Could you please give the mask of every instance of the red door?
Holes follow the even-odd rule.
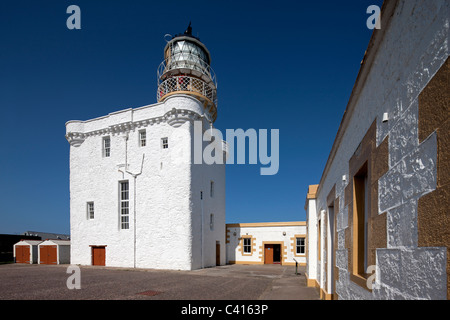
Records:
[[[30,263],[30,247],[28,246],[16,246],[16,263]]]
[[[106,252],[105,254],[106,248],[104,247],[92,247],[92,265],[101,266],[105,266],[105,258]]]
[[[40,246],[40,264],[57,264],[57,246]]]
[[[265,264],[273,264],[273,258],[274,246],[272,244],[268,244],[266,245],[265,246]]]

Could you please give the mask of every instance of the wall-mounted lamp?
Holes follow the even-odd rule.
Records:
[[[389,120],[389,114],[388,113],[384,113],[383,116],[383,121],[382,119],[383,123],[390,121]]]
[[[283,236],[286,236],[286,232],[283,232]]]

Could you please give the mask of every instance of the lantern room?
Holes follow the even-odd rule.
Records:
[[[158,102],[162,102],[167,98],[175,94],[186,94],[192,96],[201,101],[212,122],[216,121],[217,115],[217,82],[214,72],[210,66],[211,58],[208,50],[202,42],[196,37],[192,35],[192,29],[190,24],[186,31],[182,34],[174,36],[166,45],[164,51],[164,60],[160,65],[158,69],[158,85],[157,98]]]

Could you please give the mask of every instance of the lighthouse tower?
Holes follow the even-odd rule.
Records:
[[[208,50],[200,40],[192,35],[192,29],[190,24],[185,32],[172,38],[167,44],[164,50],[165,59],[158,68],[158,82],[157,101],[162,102],[170,96],[180,94],[184,94],[192,96],[199,100],[203,105],[207,116],[213,123],[217,117],[217,83],[215,75],[210,65],[211,61],[211,57]]]
[[[194,163],[194,150],[198,141],[195,136],[197,122],[202,122],[202,129],[211,126],[217,118],[217,83],[214,73],[210,67],[211,59],[209,51],[193,34],[190,25],[185,33],[173,37],[164,48],[164,60],[158,69],[157,104],[117,111],[101,117],[84,121],[70,121],[66,123],[66,138],[70,144],[70,212],[71,234],[71,263],[85,265],[100,265],[122,267],[189,270],[225,264],[225,164]],[[200,146],[205,146],[200,136]]]

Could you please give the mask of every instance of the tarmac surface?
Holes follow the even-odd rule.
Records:
[[[69,265],[46,265],[4,264],[0,267],[0,300],[7,300],[319,300],[318,289],[306,287],[305,267],[299,267],[297,276],[293,266],[270,265],[228,265],[191,271],[175,271],[84,266],[80,266],[80,289],[69,289],[67,285],[68,280],[72,273],[67,273]]]

